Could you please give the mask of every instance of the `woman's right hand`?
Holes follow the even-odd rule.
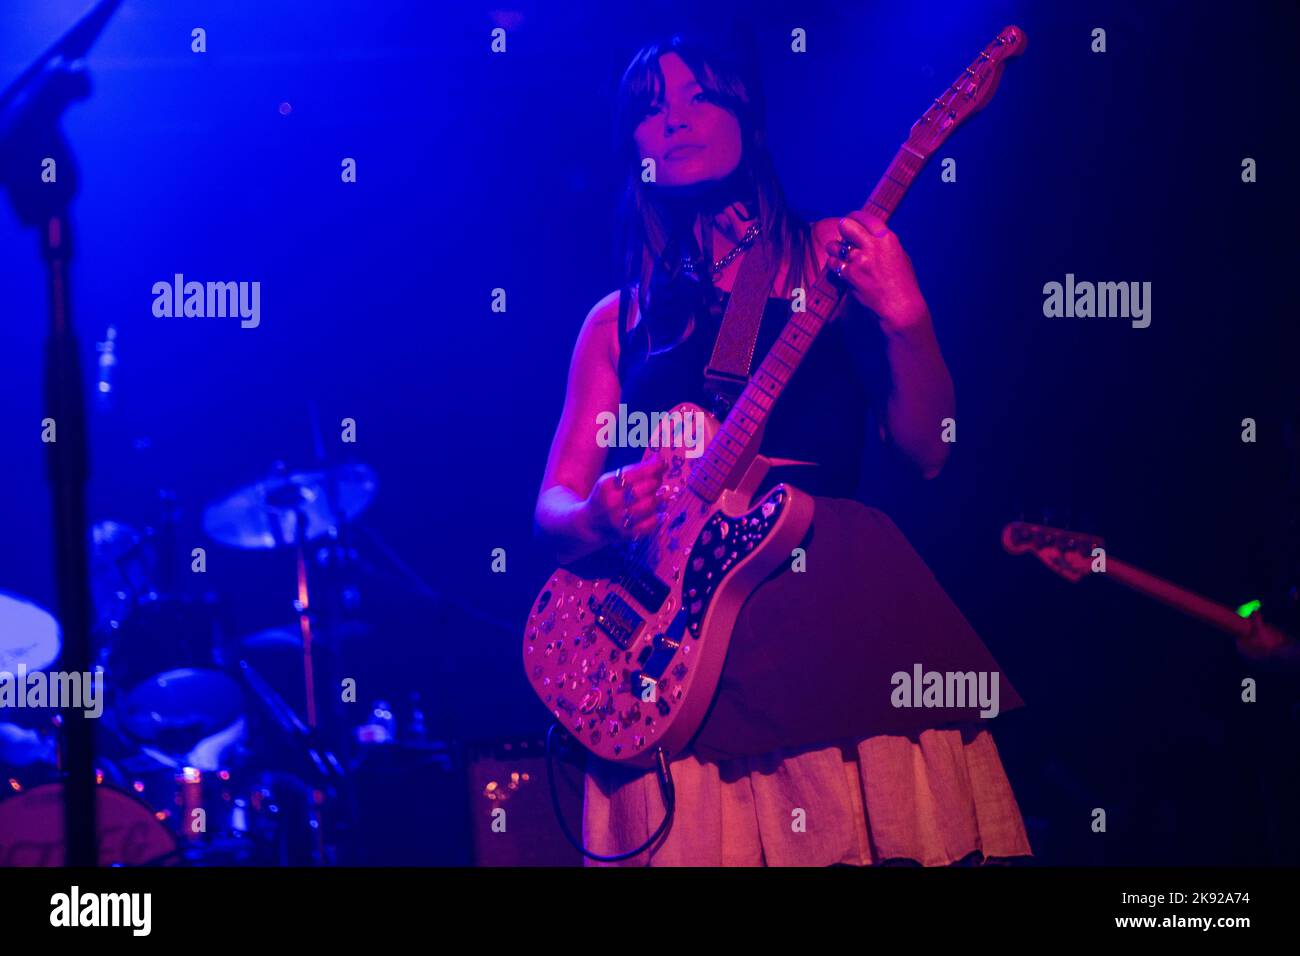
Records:
[[[605,541],[611,543],[639,538],[655,530],[665,507],[666,492],[662,484],[667,462],[661,457],[656,457],[603,474],[595,482],[585,504],[590,527]]]

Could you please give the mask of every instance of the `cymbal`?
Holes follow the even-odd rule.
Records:
[[[204,528],[211,537],[224,544],[247,549],[269,549],[312,540],[354,518],[368,506],[378,488],[374,470],[364,464],[351,464],[320,471],[276,476],[241,488],[222,501],[209,506],[204,512]]]
[[[0,671],[15,673],[19,664],[25,664],[28,671],[41,670],[51,665],[58,658],[61,647],[61,632],[57,622],[53,616],[35,604],[15,595],[0,591]]]

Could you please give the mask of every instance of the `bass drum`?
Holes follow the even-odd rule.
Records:
[[[63,783],[46,783],[21,792],[0,803],[0,866],[36,866],[59,867],[65,865],[63,814]],[[165,861],[178,851],[177,838],[157,819],[153,810],[125,793],[101,784],[97,787],[98,861],[100,866],[133,866]],[[9,786],[22,785],[15,779]]]

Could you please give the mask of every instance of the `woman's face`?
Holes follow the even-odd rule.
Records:
[[[664,77],[664,89],[659,100],[653,104],[634,132],[639,157],[654,159],[655,181],[659,186],[678,187],[722,180],[736,169],[740,162],[742,149],[739,121],[733,114],[713,101],[710,94],[702,88],[685,62],[675,52],[660,56],[659,64]]]

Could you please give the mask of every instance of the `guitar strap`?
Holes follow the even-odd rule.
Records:
[[[778,259],[773,248],[767,241],[759,239],[745,252],[734,284],[709,363],[704,370],[705,390],[713,402],[713,413],[720,419],[724,418],[748,381],[759,328],[778,265]]]

